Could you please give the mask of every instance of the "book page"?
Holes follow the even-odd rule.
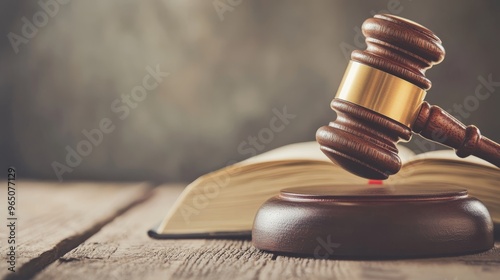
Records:
[[[315,141],[311,141],[309,142],[304,142],[287,145],[261,154],[238,163],[243,165],[275,161],[301,160],[331,162],[329,158],[320,150],[320,145]],[[399,153],[398,154],[403,162],[406,162],[415,156],[414,152],[405,146],[397,145]]]
[[[267,152],[231,166],[203,175],[186,187],[157,229],[158,234],[176,236],[195,234],[206,236],[217,233],[232,234],[250,233],[254,217],[262,203],[279,193],[282,188],[344,185],[349,184],[366,184],[368,180],[352,174],[332,163],[321,150],[317,142],[312,141],[289,145]],[[405,164],[399,173],[390,177],[384,184],[434,185],[437,187],[451,185],[468,189],[471,196],[478,197],[487,207],[496,223],[500,223],[500,209],[498,187],[500,172],[497,168],[484,167],[484,163],[471,165],[468,161],[479,161],[473,158],[466,160],[458,158],[452,151],[439,151],[415,156],[409,148],[398,146],[399,154]],[[198,207],[202,201],[204,206]]]
[[[494,223],[500,223],[500,193],[498,188],[500,180],[500,169],[489,163],[476,157],[459,158],[452,150],[440,150],[417,155],[404,164],[400,172],[390,177],[387,182],[399,185],[405,184],[419,186],[424,185],[428,186],[431,185],[437,188],[444,186],[450,186],[466,189],[470,196],[478,198],[486,206],[492,217]]]
[[[474,156],[470,156],[465,158],[461,158],[456,155],[454,150],[449,149],[445,150],[440,150],[428,152],[416,155],[409,159],[406,164],[416,161],[439,160],[444,161],[455,162],[459,162],[472,164],[491,167],[496,168],[494,165],[484,160]]]
[[[331,162],[324,154],[320,149],[319,144],[315,141],[311,141],[309,142],[304,142],[292,144],[287,145],[264,153],[248,159],[237,164],[244,164],[242,165],[276,161],[301,160],[322,161]]]
[[[410,161],[415,155],[415,154],[412,150],[405,146],[398,144],[397,147],[399,152],[398,153],[399,156],[403,164],[406,162]]]

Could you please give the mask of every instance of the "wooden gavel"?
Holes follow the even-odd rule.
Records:
[[[425,76],[425,71],[444,59],[445,52],[440,39],[428,29],[411,21],[391,15],[376,15],[363,23],[362,30],[366,38],[367,50],[354,50],[351,55],[351,60],[336,95],[331,104],[332,109],[337,112],[337,119],[317,131],[316,138],[323,152],[333,161],[352,173],[362,177],[373,179],[386,179],[400,170],[401,164],[396,144],[400,140],[409,141],[412,135],[412,131],[432,140],[456,149],[456,154],[460,157],[475,155],[500,167],[500,145],[481,135],[477,127],[464,125],[441,108],[429,105],[424,99],[427,91],[431,87],[431,83]]]

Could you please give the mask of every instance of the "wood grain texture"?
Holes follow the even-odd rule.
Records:
[[[151,226],[161,220],[180,192],[181,188],[170,186],[156,189],[154,197],[132,209],[106,226],[94,236],[62,257],[39,274],[35,279],[179,279],[366,279],[497,279],[500,274],[500,243],[493,249],[480,254],[448,258],[387,261],[322,260],[309,258],[297,258],[272,255],[255,249],[249,240],[154,240],[147,237],[146,232]]]
[[[16,274],[7,270],[6,254],[2,253],[0,263],[0,276],[8,279],[21,278],[29,278],[67,252],[77,246],[100,229],[104,225],[146,197],[150,191],[150,187],[145,184],[87,183],[69,183],[35,182],[18,180],[17,185],[17,214],[18,220],[16,236],[17,250]],[[2,230],[0,234],[1,246],[1,252],[7,252],[6,231]],[[2,215],[7,214],[3,210]]]
[[[398,155],[396,143],[402,139],[409,140],[412,134],[409,128],[387,117],[350,102],[335,98],[331,103],[331,107],[337,114],[336,120],[331,122],[328,126],[324,126],[318,129],[316,136],[317,141],[320,145],[323,152],[333,161],[352,173],[365,178],[383,180],[396,173],[401,169],[402,162]]]
[[[330,105],[337,114],[336,120],[318,130],[316,137],[321,146],[322,151],[333,161],[352,173],[365,178],[383,180],[400,171],[401,163],[395,145],[399,140],[410,140],[412,130],[431,140],[442,143],[456,150],[458,156],[463,157],[475,155],[500,167],[500,145],[483,136],[475,126],[465,126],[439,107],[423,102],[416,120],[412,121],[413,125],[399,123],[382,114],[352,103],[335,98]],[[363,33],[366,37],[367,50],[354,50],[351,55],[352,60],[380,70],[403,79],[424,90],[430,89],[432,82],[425,77],[425,71],[444,59],[445,51],[439,38],[430,30],[416,23],[400,17],[383,14],[367,19],[362,26]],[[357,78],[356,82],[363,83],[362,78]],[[408,106],[408,104],[397,104],[397,106]]]
[[[97,234],[50,266],[35,278],[38,279],[102,279],[226,279],[230,278],[239,279],[253,279],[257,277],[261,268],[272,258],[271,254],[262,252],[252,247],[250,242],[246,240],[155,240],[148,237],[146,233],[150,227],[161,220],[180,193],[182,187],[164,187],[155,189],[155,197],[115,220]]]
[[[401,160],[397,154],[396,143],[401,140],[409,140],[412,134],[410,128],[388,117],[353,103],[343,101],[336,98],[331,103],[332,108],[337,114],[337,119],[326,126],[321,127],[317,132],[316,137],[321,146],[323,152],[333,161],[352,173],[365,178],[383,180],[398,172],[401,167]],[[412,83],[422,89],[427,90],[431,88],[431,82],[425,76],[425,71],[444,59],[445,51],[439,38],[430,30],[414,22],[396,16],[383,14],[367,19],[362,26],[362,31],[366,38],[367,50],[354,50],[351,55],[351,60],[364,64],[401,78]],[[402,107],[408,104],[397,104]]]
[[[472,125],[466,126],[438,106],[431,105],[426,102],[424,102],[413,128],[413,131],[429,139],[446,145],[455,149],[458,156],[463,158],[472,155],[474,155],[491,163],[500,168],[500,144],[494,142],[486,137],[482,136],[478,128]]]
[[[487,253],[488,257],[484,257],[487,261],[477,262],[472,259],[480,257],[476,255],[463,258],[450,258],[411,260],[388,261],[358,261],[336,260],[321,260],[287,257],[277,257],[275,261],[271,262],[262,269],[260,276],[261,279],[375,279],[379,280],[430,279],[451,280],[488,279],[495,280],[500,276],[500,270],[498,256],[499,245],[496,246],[496,255],[493,256],[493,252]]]
[[[253,243],[255,247],[266,251],[286,253],[297,256],[314,256],[318,258],[385,259],[399,259],[404,258],[450,256],[489,250],[494,246],[492,221],[487,209],[480,201],[467,195],[466,190],[446,185],[406,185],[373,187],[366,185],[345,185],[293,188],[285,189],[262,205],[256,215],[252,232]]]
[[[351,59],[371,66],[406,80],[425,90],[431,89],[431,81],[425,77],[425,71],[434,65],[439,63],[444,59],[445,53],[441,40],[431,31],[422,25],[406,19],[392,15],[384,14],[380,14],[366,20],[362,26],[362,31],[366,38],[367,49],[362,51],[358,50],[353,51],[351,55]]]

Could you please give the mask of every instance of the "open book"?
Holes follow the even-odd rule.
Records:
[[[295,187],[349,184],[367,184],[368,180],[354,175],[333,164],[320,150],[319,145],[315,142],[304,142],[285,146],[262,154],[202,176],[187,186],[159,226],[149,231],[149,235],[155,238],[240,237],[250,236],[254,217],[260,206],[268,199],[278,194],[281,189]],[[476,157],[458,158],[452,150],[435,151],[417,155],[407,148],[398,146],[400,156],[403,162],[403,166],[400,172],[386,180],[382,184],[413,184],[417,185],[436,184],[449,184],[467,189],[470,195],[479,199],[485,204],[493,219],[496,229],[500,224],[500,170],[493,165]]]

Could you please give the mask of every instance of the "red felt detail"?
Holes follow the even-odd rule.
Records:
[[[383,183],[383,181],[381,180],[370,180],[369,179],[368,184],[373,185],[382,185]]]

